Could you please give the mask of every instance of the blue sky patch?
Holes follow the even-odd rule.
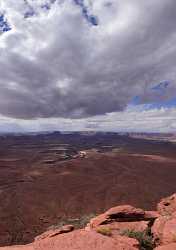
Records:
[[[144,104],[143,106],[143,110],[159,109],[164,108],[172,108],[176,107],[176,97],[174,98],[172,98],[172,99],[160,102],[155,102],[147,104]]]
[[[139,105],[140,103],[140,97],[138,96],[134,96],[136,97],[133,97],[130,103],[130,105]]]
[[[10,25],[9,25],[7,20],[6,20],[4,15],[2,14],[0,14],[0,32],[6,32],[10,30],[11,30],[11,29]]]
[[[75,4],[79,6],[82,10],[82,13],[84,17],[91,25],[96,26],[98,25],[98,19],[95,15],[91,14],[90,13],[87,7],[85,6],[84,1],[85,0],[74,0]]]
[[[129,106],[135,106],[142,105],[143,109],[144,110],[157,109],[155,108],[159,109],[163,107],[165,108],[169,108],[176,107],[176,97],[172,98],[168,100],[157,101],[155,102],[151,102],[147,104],[141,104],[141,97],[139,96],[134,96],[129,104]],[[158,96],[158,94],[162,96],[163,95],[166,93],[167,89],[171,83],[170,82],[165,80],[165,81],[160,82],[160,83],[155,85],[155,86],[151,88],[150,87],[151,91],[155,91],[157,96]]]
[[[151,88],[153,91],[161,92],[159,93],[164,93],[165,91],[168,87],[170,83],[169,81],[163,81]]]

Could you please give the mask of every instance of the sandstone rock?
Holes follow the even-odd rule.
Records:
[[[95,228],[100,225],[107,224],[109,221],[108,216],[106,214],[103,214],[99,215],[94,218],[90,220],[89,224],[90,228]]]
[[[154,238],[155,242],[158,244],[168,244],[174,242],[176,242],[176,213],[172,213],[174,214],[166,216],[161,216],[157,219],[152,227],[152,231]]]
[[[176,212],[176,194],[174,194],[170,196],[161,200],[157,207],[158,212],[162,215],[169,215],[175,212]]]
[[[22,245],[14,246],[0,247],[0,249],[5,250],[35,250],[33,244],[28,244],[30,245]]]
[[[123,205],[125,206],[120,206],[114,207],[110,209],[103,214],[99,215],[96,217],[92,219],[91,219],[86,228],[86,230],[88,230],[92,228],[95,228],[101,225],[105,225],[111,223],[115,221],[118,222],[128,222],[146,220],[151,220],[155,219],[158,215],[157,212],[149,211],[148,211],[145,213],[142,209],[136,208],[133,207],[128,205]]]
[[[158,215],[158,213],[157,212],[149,211],[145,212],[141,209],[137,209],[131,206],[119,206],[108,210],[108,211],[90,220],[90,224],[89,222],[85,229],[86,231],[90,231],[93,230],[97,232],[102,230],[101,229],[111,233],[113,238],[114,238],[118,237],[121,233],[127,230],[133,231],[142,232],[148,229],[148,226],[151,220],[153,221]]]
[[[169,220],[165,223],[164,229],[163,227],[162,243],[162,244],[166,244],[174,242],[176,242],[176,218],[173,218]]]
[[[142,209],[136,208],[132,207],[134,206],[126,205],[122,205],[124,206],[120,206],[114,207],[110,209],[106,212],[105,213],[110,219],[114,219],[119,221],[123,221],[125,220],[129,221],[142,220],[144,217],[145,213]]]
[[[121,234],[122,233],[127,230],[132,231],[142,232],[146,230],[148,227],[148,223],[150,222],[144,221],[139,221],[135,222],[115,222],[105,225],[100,225],[93,230],[100,231],[102,227],[104,229],[106,229],[111,232],[112,236],[112,237],[116,237],[116,236]]]
[[[145,211],[144,219],[147,220],[153,221],[159,217],[161,215],[156,211]]]
[[[65,234],[57,235],[53,237],[46,238],[42,240],[35,241],[33,244],[24,246],[7,247],[1,248],[0,249],[5,250],[135,250],[139,249],[138,244],[138,243],[135,239],[131,239],[126,237],[119,236],[115,239],[110,237],[104,236],[98,233],[92,231],[88,232],[84,230],[75,230],[75,231]]]
[[[122,232],[126,230],[135,231],[141,231],[141,232],[145,231],[148,227],[148,222],[146,221],[138,221],[136,222],[115,222],[109,225],[112,230],[116,230],[120,232]]]
[[[40,240],[47,238],[50,238],[60,234],[66,233],[70,232],[74,230],[74,226],[72,225],[66,225],[58,229],[52,230],[47,231],[40,235],[35,238],[35,241]]]
[[[163,230],[166,222],[169,218],[165,216],[160,216],[162,217],[157,218],[154,223],[151,230],[154,238],[155,242],[157,245],[161,243],[162,241]]]
[[[149,228],[153,225],[151,229],[155,242],[158,247],[154,250],[176,250],[176,194],[161,201],[158,205],[158,212],[154,211],[144,211],[141,209],[126,205],[114,207],[102,214],[90,220],[85,229],[82,229],[73,231],[74,227],[71,225],[67,225],[55,230],[50,230],[35,238],[34,242],[28,245],[23,246],[3,247],[0,250],[72,250],[135,250],[139,249],[139,245],[138,240],[119,235],[124,231],[128,230],[131,231],[142,232]],[[110,234],[106,234],[106,232],[110,232]]]
[[[35,250],[43,249],[50,250],[50,249],[55,250],[108,250],[125,250],[123,249],[130,250],[136,250],[138,245],[137,241],[132,239],[128,239],[127,237],[119,237],[118,239],[114,239],[110,237],[104,236],[98,233],[91,231],[93,232],[87,232],[84,230],[77,230],[68,234],[64,234],[53,237],[54,238],[45,239],[41,241],[36,241],[34,244]]]
[[[175,250],[176,248],[176,243],[172,243],[167,245],[161,246],[160,246],[154,249],[155,250]]]

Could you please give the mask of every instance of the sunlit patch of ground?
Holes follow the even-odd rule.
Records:
[[[28,172],[28,175],[31,176],[42,176],[43,175],[40,171],[36,170],[35,170]]]
[[[132,154],[132,156],[134,156],[146,158],[146,160],[154,161],[163,162],[169,162],[171,163],[174,162],[172,163],[176,162],[176,160],[172,158],[160,156],[158,155],[153,155],[139,154]]]
[[[64,171],[59,174],[62,176],[71,175],[73,173],[69,171]]]

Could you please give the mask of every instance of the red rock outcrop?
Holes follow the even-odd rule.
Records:
[[[176,243],[171,243],[171,244],[160,246],[154,249],[157,250],[175,250],[176,248]]]
[[[155,221],[155,219],[156,219],[160,216],[159,212],[155,211],[145,211],[145,217],[144,215],[145,220]]]
[[[127,205],[114,207],[102,214],[90,220],[85,229],[73,230],[75,228],[71,225],[67,225],[55,230],[50,230],[35,238],[34,242],[30,244],[22,246],[2,247],[0,250],[140,250],[140,243],[136,239],[121,235],[124,231],[131,232],[140,232],[151,231],[153,235],[152,243],[155,243],[156,247],[155,250],[176,250],[176,195],[173,195],[162,200],[158,205],[158,211],[147,211]]]
[[[141,209],[132,207],[133,206],[124,205],[126,206],[120,206],[114,207],[110,209],[103,214],[99,215],[96,217],[90,220],[90,223],[87,225],[91,228],[96,228],[97,226],[104,225],[114,222],[123,222],[132,222],[149,221],[153,221],[160,216],[159,215],[156,211],[145,211]]]
[[[176,194],[173,194],[172,196],[162,199],[160,203],[158,204],[157,208],[160,215],[155,221],[152,227],[152,231],[154,240],[156,245],[162,245],[155,249],[160,250],[172,250],[176,249]]]
[[[174,194],[170,196],[161,200],[157,207],[158,212],[162,215],[166,215],[173,214],[173,212],[176,212],[176,194]]]
[[[110,237],[104,236],[98,233],[92,231],[88,232],[84,230],[75,230],[73,232],[55,236],[51,238],[46,238],[42,240],[38,240],[31,244],[30,245],[14,247],[5,247],[1,249],[6,250],[125,250],[123,249],[130,250],[137,250],[138,248],[138,242],[134,239],[130,239],[126,237],[119,236],[119,237],[115,239]]]
[[[148,229],[149,225],[160,215],[157,212],[153,211],[146,211],[146,212],[141,209],[132,207],[133,206],[124,205],[126,206],[120,206],[114,207],[105,212],[105,213],[98,216],[92,219],[91,219],[86,228],[86,230],[90,231],[91,230],[101,230],[101,228],[108,230],[110,230],[113,237],[122,233],[127,230],[132,231],[143,232]]]
[[[35,241],[40,240],[47,238],[50,238],[60,234],[66,233],[70,232],[74,230],[74,226],[72,225],[66,225],[58,229],[52,230],[48,230],[50,231],[44,232],[44,233],[40,235],[35,238]]]
[[[176,242],[176,211],[175,213],[168,215],[161,216],[158,218],[156,220],[152,228],[152,231],[155,242],[157,245],[164,244],[164,245],[167,244],[171,243]]]
[[[132,220],[130,221],[140,220],[144,218],[145,213],[142,209],[131,207],[133,206],[127,205],[123,205],[125,206],[119,206],[111,208],[107,211],[105,213],[109,219],[113,219],[121,221],[122,219],[122,221],[126,219],[129,221]]]

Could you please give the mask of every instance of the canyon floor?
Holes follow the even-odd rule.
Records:
[[[9,135],[0,137],[0,246],[19,244],[25,244],[33,241],[34,237],[45,231],[52,225],[56,225],[65,219],[75,219],[85,215],[96,214],[101,213],[111,207],[119,205],[128,204],[148,210],[154,210],[157,203],[161,198],[170,195],[175,192],[176,160],[176,145],[175,143],[141,139],[120,135],[113,133],[83,134],[79,133],[69,134],[52,133],[50,134],[13,136]],[[87,153],[85,158],[75,157],[81,149]]]

